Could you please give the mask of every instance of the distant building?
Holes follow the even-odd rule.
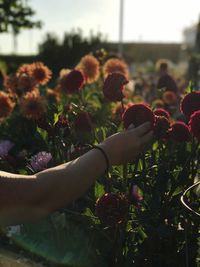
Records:
[[[132,42],[128,43],[123,43],[123,56],[127,63],[129,64],[137,62],[142,62],[151,61],[155,63],[158,59],[162,58],[166,58],[176,63],[179,62],[180,58],[181,48],[182,43],[143,43],[145,42],[137,43]],[[107,51],[111,51],[116,54],[118,53],[118,43],[108,43],[103,46],[105,47]]]

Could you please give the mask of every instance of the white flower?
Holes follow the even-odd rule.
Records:
[[[13,237],[11,236],[18,234],[16,235],[20,235],[21,231],[21,226],[19,225],[13,225],[15,226],[11,226],[7,227],[7,236],[9,237]]]

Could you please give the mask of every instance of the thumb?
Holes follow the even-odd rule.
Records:
[[[132,122],[127,129],[127,130],[131,130],[135,128],[134,124]]]

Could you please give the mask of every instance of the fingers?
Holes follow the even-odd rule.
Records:
[[[151,130],[151,124],[148,122],[145,123],[141,125],[136,128],[135,127],[135,132],[136,132],[138,136],[143,136],[144,135]]]
[[[131,130],[135,128],[136,127],[132,124],[130,124],[128,128],[127,129],[127,130]]]
[[[151,141],[153,137],[153,131],[149,131],[149,132],[141,137],[141,145],[144,146],[151,142]]]

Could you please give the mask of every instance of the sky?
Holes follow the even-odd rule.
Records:
[[[119,14],[120,0],[29,0],[30,6],[35,10],[36,14],[34,17],[35,20],[40,20],[44,23],[42,29],[23,30],[18,37],[18,47],[17,52],[20,54],[37,54],[38,44],[43,41],[47,32],[55,33],[61,41],[64,33],[78,28],[82,29],[84,36],[88,36],[92,30],[94,34],[100,32],[106,37],[108,41],[119,41]],[[126,42],[172,42],[179,43],[183,41],[183,30],[188,27],[194,24],[199,20],[200,12],[200,0],[169,0],[165,1],[159,0],[124,0],[124,6],[123,40]],[[11,34],[0,34],[0,54],[10,54],[13,50],[13,40]]]

